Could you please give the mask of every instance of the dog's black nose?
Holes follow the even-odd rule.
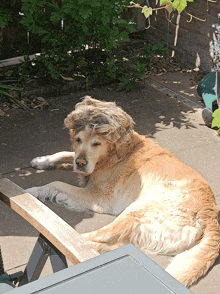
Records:
[[[86,166],[87,162],[85,158],[85,156],[80,156],[76,159],[76,163],[78,167],[81,167]]]

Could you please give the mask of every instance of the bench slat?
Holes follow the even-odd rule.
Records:
[[[0,180],[0,199],[9,206],[16,212],[20,215],[34,227],[43,235],[57,248],[74,264],[82,262],[97,256],[100,254],[88,244],[86,240],[69,225],[62,219],[46,206],[30,194],[25,192],[24,190],[9,180],[5,178]]]

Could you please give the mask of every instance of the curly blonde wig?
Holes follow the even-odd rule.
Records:
[[[130,142],[130,133],[133,128],[134,123],[132,118],[125,112],[113,102],[105,102],[94,99],[89,96],[85,96],[82,101],[75,105],[75,110],[70,113],[64,121],[66,127],[70,129],[72,135],[74,135],[88,126],[91,130],[91,131],[103,136],[108,142],[121,144]]]

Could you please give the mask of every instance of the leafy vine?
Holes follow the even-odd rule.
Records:
[[[150,1],[146,1],[147,5],[142,6],[138,3],[131,1],[129,7],[142,9],[142,12],[146,18],[147,20],[148,18],[149,26],[145,29],[147,29],[151,26],[150,21],[150,16],[155,12],[162,9],[165,9],[169,14],[174,11],[177,11],[178,13],[175,26],[176,26],[174,45],[175,46],[176,46],[178,37],[179,26],[181,14],[184,11],[189,17],[190,18],[186,21],[189,23],[194,19],[204,22],[206,21],[206,19],[202,19],[197,17],[186,11],[186,9],[188,2],[192,2],[195,0],[159,0],[161,1],[156,0],[156,7],[154,8],[150,7],[149,2]],[[218,1],[216,0],[207,0],[207,10],[209,9],[208,4],[210,2],[215,3]],[[174,55],[174,50],[172,53],[172,58]]]
[[[141,6],[139,3],[136,3],[132,1],[130,2],[130,6],[127,7],[132,8],[138,8],[142,9],[142,12],[146,18],[148,18],[152,15],[154,11],[159,11],[157,10],[165,9],[170,13],[174,10],[175,10],[179,13],[182,13],[183,11],[191,18],[186,22],[191,22],[193,18],[200,21],[206,21],[206,19],[202,19],[195,16],[187,12],[185,9],[187,6],[187,2],[192,2],[195,0],[160,0],[160,6],[158,7],[153,8],[148,5]],[[216,3],[218,1],[216,0],[207,0],[207,11],[208,9],[208,2]]]

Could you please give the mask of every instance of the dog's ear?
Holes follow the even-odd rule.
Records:
[[[115,143],[115,146],[116,154],[119,160],[124,158],[126,156],[129,151],[130,147],[130,143],[126,142],[128,143],[124,143],[120,144]]]
[[[65,127],[69,129],[74,129],[74,115],[72,111],[70,114],[67,114],[69,115],[65,118],[64,123]]]
[[[76,151],[74,149],[74,145],[76,132],[74,122],[74,116],[73,112],[69,114],[64,121],[64,123],[65,127],[69,129],[70,139],[72,143],[72,151]]]
[[[80,131],[80,129],[84,129],[85,127],[85,120],[83,114],[79,114],[75,111],[72,111],[66,118],[64,121],[64,123],[65,127],[69,129],[69,130],[76,131],[76,130]]]
[[[129,151],[132,143],[132,131],[129,127],[126,131],[120,133],[121,135],[121,137],[114,143],[115,149],[115,151],[117,155],[118,159],[121,159],[125,157]]]

